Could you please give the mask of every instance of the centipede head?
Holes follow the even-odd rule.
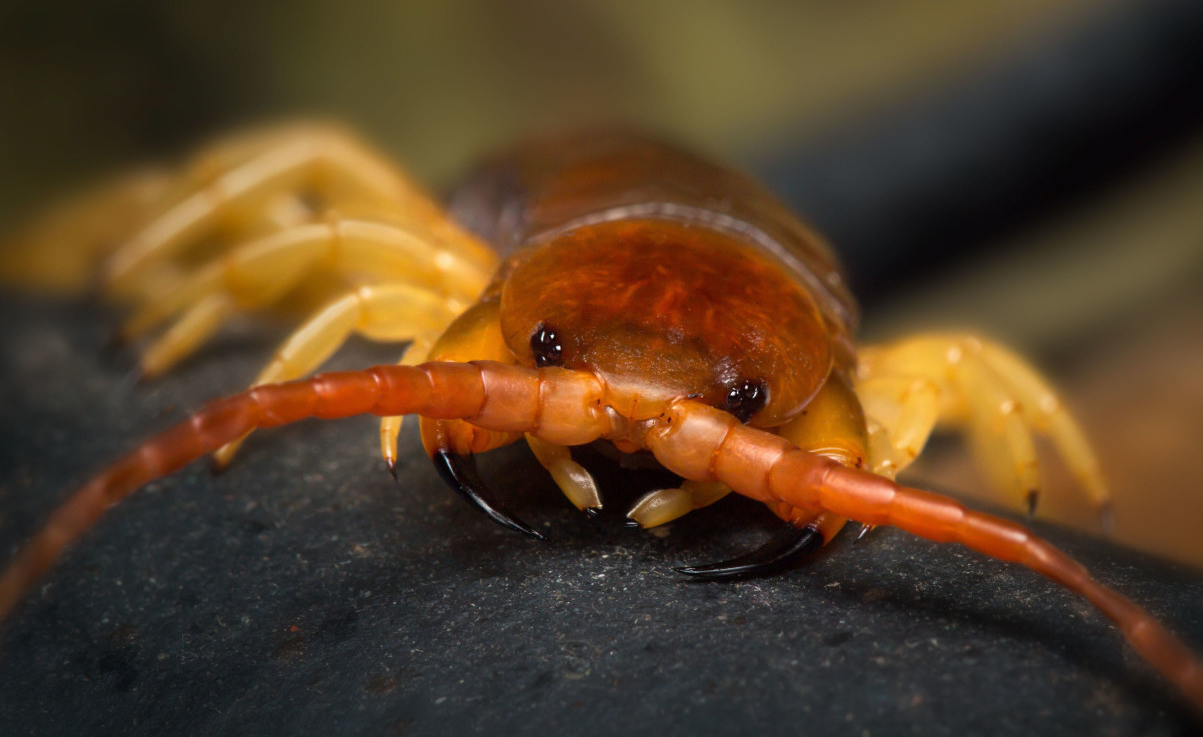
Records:
[[[659,220],[625,220],[584,225],[555,237],[551,243],[516,256],[502,288],[500,318],[503,337],[519,360],[531,366],[557,365],[594,373],[605,381],[613,408],[635,421],[656,416],[670,400],[688,396],[729,411],[756,427],[775,427],[795,416],[822,385],[832,366],[831,338],[813,299],[774,263],[733,236],[716,229]]]

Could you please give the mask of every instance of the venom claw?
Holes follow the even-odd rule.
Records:
[[[811,526],[799,528],[788,524],[786,529],[779,533],[763,547],[751,553],[726,561],[705,565],[676,568],[678,572],[704,580],[718,580],[776,572],[799,560],[821,550],[825,540],[817,529]]]
[[[544,536],[494,503],[491,498],[492,492],[479,475],[473,456],[462,456],[447,450],[439,450],[431,457],[438,472],[445,481],[473,505],[503,527],[516,531],[536,540],[546,540]]]

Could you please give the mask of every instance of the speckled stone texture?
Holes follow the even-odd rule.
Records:
[[[149,487],[112,511],[29,597],[4,628],[0,648],[0,734],[106,734],[581,734],[937,734],[1188,734],[1201,729],[1179,698],[1123,645],[1117,632],[1084,603],[1025,570],[883,528],[857,546],[845,535],[806,567],[777,577],[734,583],[690,583],[671,566],[729,557],[756,545],[775,529],[774,519],[752,502],[732,498],[655,533],[624,528],[622,512],[638,492],[667,478],[617,471],[597,454],[582,454],[599,475],[611,506],[593,521],[571,509],[522,447],[485,456],[482,469],[516,511],[551,537],[542,545],[499,529],[444,488],[422,454],[412,427],[403,434],[399,487],[377,457],[374,419],[335,423],[308,423],[255,437],[228,473],[213,477],[202,463]],[[130,357],[101,352],[114,315],[92,306],[5,297],[0,305],[0,549],[6,555],[40,524],[70,487],[156,429],[249,380],[279,334],[258,329],[231,332],[167,378],[144,387],[129,382]],[[1195,645],[1203,644],[1203,589],[1197,574],[1093,540],[1037,525],[1110,584],[1146,605]],[[338,368],[394,360],[395,351],[357,342],[337,358]]]

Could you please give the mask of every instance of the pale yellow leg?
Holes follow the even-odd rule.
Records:
[[[370,147],[349,129],[335,124],[316,122],[293,122],[248,130],[222,138],[207,146],[187,164],[177,182],[177,194],[186,195],[260,156],[292,146],[315,148],[317,179],[291,191],[284,205],[297,205],[311,196],[325,195],[326,205],[370,215],[373,219],[386,216],[407,229],[420,229],[443,241],[446,248],[464,259],[480,263],[495,262],[493,250],[461,228],[447,216],[442,207],[399,169],[382,153]]]
[[[572,459],[570,448],[546,442],[528,434],[526,439],[530,448],[540,463],[551,475],[555,482],[572,504],[582,511],[599,510],[602,506],[602,501],[594,479],[581,465]]]
[[[0,282],[67,293],[83,291],[95,282],[97,265],[116,248],[128,234],[129,223],[145,218],[147,212],[161,206],[171,178],[164,171],[148,170],[127,175],[50,207],[15,234],[11,241],[0,246]]]
[[[1013,395],[976,353],[966,350],[954,364],[954,375],[969,409],[968,422],[970,439],[977,455],[994,484],[1015,504],[1028,507],[1029,512],[1034,511],[1040,485],[1039,464],[1030,427]]]
[[[254,130],[212,143],[174,172],[159,170],[129,176],[57,207],[0,251],[0,279],[78,291],[93,279],[96,257],[111,253],[108,275],[112,295],[141,299],[173,290],[173,273],[252,235],[313,220],[317,213],[333,206],[387,222],[437,241],[442,261],[446,253],[490,272],[497,258],[487,246],[452,222],[440,206],[387,160],[344,129],[326,124],[305,123]],[[188,250],[188,259],[175,258]]]
[[[342,137],[316,132],[289,136],[206,182],[198,191],[192,192],[147,223],[114,254],[107,267],[107,280],[116,291],[137,278],[140,270],[155,260],[167,258],[214,231],[223,219],[262,209],[264,203],[283,193],[309,188],[320,192],[328,201],[336,199],[329,194],[335,178],[345,187],[356,191],[351,195],[344,193],[339,199],[364,197],[385,202],[400,202],[412,193],[405,181],[377,156],[368,154]],[[206,162],[209,158],[203,153],[199,159]]]
[[[272,304],[314,271],[369,272],[374,280],[406,282],[456,301],[461,310],[485,285],[488,275],[472,265],[444,255],[426,241],[394,226],[355,220],[347,221],[332,217],[324,223],[309,224],[277,233],[237,248],[160,299],[141,308],[126,323],[121,334],[128,340],[136,339],[168,317],[192,306],[223,298],[229,314],[235,308],[245,312]],[[187,354],[180,349],[166,350],[162,344],[180,344],[175,327],[143,355],[142,370],[146,376],[159,376]],[[199,345],[221,323],[212,321],[194,324],[189,338],[191,348]],[[203,326],[208,332],[198,333]]]
[[[436,333],[446,327],[456,316],[459,306],[427,290],[404,284],[387,284],[362,287],[330,304],[303,324],[283,343],[251,386],[289,381],[309,374],[323,363],[355,332],[378,341],[401,341]],[[220,466],[228,463],[239,445],[236,441],[215,452],[215,460]]]
[[[919,336],[888,346],[862,350],[857,389],[871,422],[871,458],[884,465],[886,474],[899,471],[922,450],[934,418],[967,429],[978,457],[997,486],[1003,490],[1008,498],[1030,507],[1035,503],[1039,482],[1039,470],[1032,432],[1048,433],[1071,468],[1080,476],[1094,503],[1104,511],[1110,502],[1094,457],[1082,433],[1049,386],[1028,364],[998,345],[972,336]],[[933,392],[916,382],[928,382]]]
[[[868,441],[868,469],[875,473],[892,479],[912,462],[925,446],[936,423],[939,407],[939,389],[932,380],[901,376],[878,376],[859,382],[858,393],[867,419]]]
[[[382,418],[380,427],[381,451],[388,468],[393,472],[396,467],[398,438],[403,426],[404,416],[393,416]],[[437,333],[416,336],[399,361],[400,365],[416,365],[426,361],[429,354],[437,337]],[[440,328],[439,333],[444,329]]]
[[[142,378],[155,378],[199,348],[237,308],[235,302],[228,294],[216,293],[205,296],[193,303],[181,317],[162,335],[141,354],[139,365],[139,373]]]
[[[655,527],[672,521],[690,512],[717,502],[731,492],[730,488],[717,482],[702,482],[686,480],[677,488],[654,490],[642,496],[632,507],[626,516],[644,528]]]
[[[1028,364],[1009,350],[997,344],[983,341],[981,345],[981,357],[997,374],[1013,393],[1025,416],[1037,431],[1048,434],[1069,467],[1087,490],[1096,506],[1106,508],[1110,503],[1110,494],[1093,451],[1082,430],[1051,386]]]
[[[476,263],[492,263],[491,250],[450,221],[440,207],[379,154],[337,128],[307,126],[295,128],[273,139],[269,135],[263,149],[246,157],[245,146],[233,146],[239,153],[227,155],[202,154],[199,158],[206,173],[189,178],[204,183],[198,191],[192,192],[144,225],[109,261],[106,278],[118,294],[137,281],[141,271],[157,260],[169,258],[221,227],[233,225],[236,232],[241,220],[261,221],[264,209],[285,193],[313,192],[328,204],[374,203],[423,226],[451,251]],[[206,171],[226,165],[231,167],[213,178]]]

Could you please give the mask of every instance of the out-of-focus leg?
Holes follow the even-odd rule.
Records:
[[[49,207],[13,236],[12,240],[0,247],[0,279],[6,283],[65,293],[80,293],[97,282],[97,270],[102,260],[116,249],[127,235],[130,224],[146,217],[147,212],[161,206],[169,186],[170,176],[162,170],[146,170],[132,173]]]
[[[1030,365],[997,344],[969,335],[922,335],[885,346],[862,349],[857,386],[875,432],[872,442],[887,466],[878,472],[889,476],[905,467],[922,449],[935,421],[968,431],[975,452],[1005,502],[1034,512],[1039,492],[1039,466],[1032,437],[1034,432],[1047,433],[1081,480],[1094,503],[1105,516],[1110,498],[1085,437],[1048,383]]]
[[[932,380],[903,376],[877,376],[858,382],[858,394],[866,414],[869,440],[867,469],[872,472],[892,479],[915,460],[925,446],[937,420],[940,406],[939,388]]]
[[[482,289],[489,275],[471,264],[448,257],[424,239],[391,225],[359,220],[342,220],[332,215],[326,222],[302,225],[238,247],[212,265],[182,283],[177,289],[137,311],[126,323],[121,334],[127,340],[138,338],[164,320],[184,309],[185,317],[144,353],[141,369],[146,376],[159,376],[218,329],[223,318],[236,311],[251,311],[274,303],[314,272],[370,273],[375,281],[402,281],[465,306]],[[221,304],[220,316],[211,308],[205,313],[214,317],[202,322],[192,318],[198,309]]]
[[[1094,453],[1081,428],[1052,387],[1031,365],[1001,345],[984,341],[980,343],[980,357],[1013,393],[1026,418],[1034,429],[1049,436],[1068,465],[1086,489],[1097,507],[1104,509],[1110,505],[1110,493],[1104,480]]]
[[[225,226],[237,231],[241,220],[259,220],[268,203],[278,202],[280,194],[311,193],[328,206],[366,202],[395,209],[435,228],[458,249],[479,250],[479,244],[460,242],[474,240],[448,223],[441,209],[382,155],[371,150],[345,131],[327,126],[298,126],[224,151],[218,143],[216,154],[202,153],[188,170],[205,172],[183,178],[197,186],[137,229],[108,263],[106,276],[113,290],[120,292],[137,280],[142,270],[156,261],[170,258]]]

